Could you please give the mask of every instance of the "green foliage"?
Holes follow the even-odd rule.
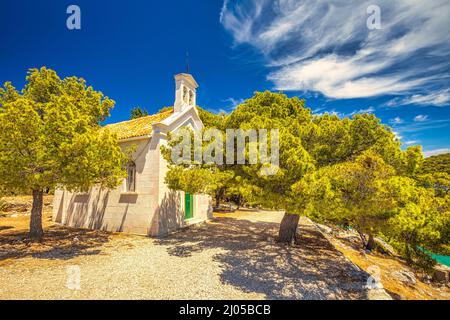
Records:
[[[406,152],[404,154],[404,173],[408,175],[412,175],[416,173],[422,167],[424,159],[421,146],[412,146],[407,148]]]
[[[419,173],[426,174],[430,174],[438,172],[442,173],[446,173],[450,175],[450,153],[445,153],[447,154],[443,154],[429,157],[424,159],[423,164],[420,169]]]
[[[254,205],[284,210],[290,213],[307,215],[317,221],[350,226],[358,231],[365,247],[369,248],[370,239],[377,235],[386,238],[397,247],[410,263],[426,269],[432,265],[429,256],[422,251],[449,252],[450,222],[448,205],[449,175],[443,172],[423,173],[428,160],[424,161],[421,146],[413,146],[404,151],[400,150],[400,143],[390,128],[384,125],[373,114],[364,114],[342,119],[334,115],[312,115],[310,109],[306,108],[304,100],[266,91],[257,93],[239,106],[228,116],[221,118],[200,112],[203,121],[209,126],[221,129],[279,129],[279,167],[276,175],[261,175],[262,164],[249,164],[248,153],[246,149],[246,165],[222,165],[218,166],[199,164],[177,166],[173,164],[165,180],[173,187],[193,193],[206,191],[212,195],[222,192],[226,195],[245,195],[246,200]]]
[[[110,134],[108,130],[101,128],[100,123],[108,117],[110,109],[114,106],[114,101],[87,85],[84,79],[75,77],[59,78],[55,71],[43,67],[39,69],[30,69],[26,78],[27,82],[24,89],[19,93],[10,83],[5,83],[4,88],[0,88],[0,160],[0,189],[10,192],[29,193],[36,191],[52,190],[59,185],[71,190],[88,190],[92,185],[97,184],[102,187],[112,188],[117,186],[126,174],[123,167],[126,157],[118,145],[116,137]]]
[[[445,197],[449,194],[450,186],[450,153],[425,158],[419,168],[415,173],[415,179],[417,180],[418,184],[426,188],[430,188],[434,190],[437,197]]]
[[[222,187],[228,180],[232,178],[232,173],[227,171],[221,171],[214,168],[201,168],[201,167],[190,170],[185,170],[179,166],[174,166],[168,172],[166,176],[166,181],[171,189],[182,190],[193,194],[197,193],[212,194],[218,189]]]
[[[173,109],[173,107],[171,106],[167,106],[165,107],[164,107],[159,110],[158,109],[158,113],[162,113],[170,111],[174,110]]]
[[[8,204],[5,200],[0,197],[0,213],[4,211],[7,208]]]
[[[303,100],[296,97],[290,98],[283,94],[267,92],[256,92],[254,96],[238,106],[230,115],[223,117],[209,114],[203,110],[198,110],[207,127],[215,127],[221,130],[228,128],[245,130],[252,129],[279,129],[279,165],[278,172],[274,175],[261,175],[262,164],[250,165],[226,165],[219,166],[221,171],[226,170],[232,170],[235,177],[241,177],[241,181],[245,181],[245,189],[251,190],[253,200],[266,207],[283,209],[301,214],[306,207],[298,204],[303,203],[302,194],[292,197],[292,186],[309,173],[313,172],[319,168],[351,160],[369,150],[380,155],[386,163],[392,166],[398,171],[404,170],[404,156],[400,148],[400,144],[389,128],[380,124],[380,120],[372,115],[357,115],[352,119],[343,119],[325,114],[321,116],[313,116]],[[185,169],[185,171],[194,170],[193,166]]]
[[[226,116],[224,115],[219,114],[215,114],[199,107],[197,105],[197,109],[200,117],[205,128],[216,128],[220,130],[224,130],[225,128],[225,124]]]
[[[246,154],[246,165],[232,165],[231,169],[246,182],[246,189],[251,190],[253,201],[258,204],[265,207],[292,210],[296,207],[296,200],[291,197],[291,185],[296,182],[307,173],[314,169],[314,161],[305,149],[301,138],[302,126],[311,122],[312,117],[309,109],[304,107],[304,101],[295,97],[290,99],[286,95],[268,92],[256,92],[254,96],[238,106],[226,119],[225,127],[229,128],[246,130],[251,129],[279,129],[279,165],[276,175],[261,175],[263,167],[260,163],[252,165],[248,164],[248,154]],[[269,135],[269,146],[271,137]]]
[[[291,188],[296,196],[303,196],[309,208],[311,217],[319,220],[341,225],[351,226],[359,232],[362,237],[364,233],[373,235],[379,227],[389,218],[388,212],[392,205],[392,201],[385,195],[386,181],[393,177],[395,170],[389,165],[377,154],[371,151],[366,151],[354,160],[324,167],[301,180]],[[362,239],[365,247],[365,239]]]
[[[382,235],[388,239],[410,263],[426,271],[430,271],[435,262],[423,250],[448,254],[450,235],[449,197],[441,198],[435,196],[433,188],[424,188],[415,179],[405,176],[396,175],[394,168],[384,162],[380,156],[368,150],[353,161],[338,164],[324,167],[305,177],[293,186],[293,191],[298,195],[302,194],[306,204],[306,212],[311,218],[323,222],[349,226],[357,230],[361,237],[364,246],[369,245],[363,234],[376,235]]]
[[[131,110],[131,119],[135,119],[146,116],[148,115],[148,111],[145,109],[141,109],[140,107],[136,107]]]
[[[450,205],[449,198],[441,198],[435,197],[432,189],[427,189],[416,185],[415,181],[411,179],[407,180],[404,179],[395,185],[390,185],[391,195],[397,200],[393,216],[389,221],[387,235],[393,238],[393,242],[405,257],[409,263],[413,264],[429,272],[435,263],[423,250],[429,250],[438,253],[449,254],[448,246],[450,238]]]
[[[209,194],[218,201],[225,196],[226,189],[233,185],[234,172],[227,170],[226,165],[220,166],[215,166],[210,164],[196,163],[194,157],[194,131],[189,130],[192,149],[190,157],[190,161],[194,164],[181,164],[177,165],[172,163],[171,156],[172,147],[181,141],[183,137],[175,139],[173,133],[169,133],[169,145],[160,147],[163,156],[169,163],[169,169],[165,177],[165,181],[171,189],[178,190],[182,190],[192,194],[199,193]],[[200,152],[203,153],[206,145],[200,146]],[[208,129],[205,126],[204,130]]]
[[[432,172],[434,173],[421,174],[414,176],[419,185],[424,186],[422,187],[433,189],[437,197],[444,197],[449,194],[450,186],[450,175],[444,172]]]
[[[165,179],[170,188],[178,190],[183,190],[193,194],[198,193],[204,193],[209,194],[216,199],[217,203],[227,194],[227,189],[231,188],[234,184],[234,172],[228,170],[227,166],[221,166],[213,167],[206,165],[197,164],[196,166],[170,166]],[[222,115],[218,115],[203,109],[197,106],[196,108],[204,126],[203,132],[210,128],[223,129],[226,117]],[[170,155],[170,148],[163,147],[162,152],[165,159],[171,162]],[[172,139],[170,134],[169,141],[169,147],[175,145],[179,140]],[[158,112],[170,111],[174,107],[165,107]],[[193,145],[193,135],[191,132],[191,144]],[[202,153],[206,146],[202,146]],[[191,160],[193,160],[193,151]]]

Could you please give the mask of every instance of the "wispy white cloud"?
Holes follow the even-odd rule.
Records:
[[[402,140],[403,138],[402,134],[399,132],[395,130],[392,131],[395,136],[398,140]]]
[[[435,155],[443,154],[448,153],[450,153],[450,148],[439,148],[441,149],[436,149],[425,151],[423,153],[425,157],[429,157]]]
[[[267,1],[265,0],[251,1],[247,3],[242,3],[234,2],[232,6],[228,0],[225,0],[222,7],[219,19],[226,29],[228,29],[234,36],[236,43],[252,42],[254,24],[260,17],[262,10],[266,5]]]
[[[230,97],[226,99],[225,98],[224,102],[228,102],[230,105],[229,107],[234,110],[236,107],[244,102],[244,99],[241,98],[237,99]]]
[[[385,106],[393,107],[403,105],[408,105],[412,104],[419,105],[424,105],[443,106],[450,105],[450,92],[449,88],[444,90],[438,90],[434,92],[427,94],[417,94],[405,97],[406,98],[395,98],[387,102]]]
[[[350,118],[355,115],[357,114],[361,114],[372,113],[375,111],[375,107],[370,106],[369,107],[360,109],[357,109],[347,113],[346,112],[342,112],[335,109],[327,110],[324,108],[319,108],[315,109],[312,111],[314,115],[316,115],[320,116],[325,114],[326,113],[331,115],[335,115],[341,118],[349,117]]]
[[[448,127],[449,123],[450,123],[450,119],[441,119],[437,120],[432,120],[407,123],[396,125],[394,125],[394,130],[403,135],[404,134],[408,134],[415,133],[428,130],[434,130]]]
[[[423,122],[427,120],[428,119],[428,115],[423,115],[421,114],[414,117],[414,119],[415,122]]]
[[[227,8],[229,0],[224,0],[220,13],[219,18],[219,19],[222,24],[224,20],[224,16],[227,10]]]
[[[372,106],[370,106],[370,107],[357,110],[355,110],[348,114],[350,116],[354,116],[352,115],[358,114],[373,113],[375,110],[376,109]]]
[[[408,140],[403,143],[406,145],[415,145],[420,143],[420,141],[418,140]]]
[[[401,118],[397,116],[397,117],[394,118],[390,120],[390,122],[396,124],[400,124],[404,122]]]
[[[349,115],[342,112],[335,110],[337,109],[325,110],[324,108],[320,108],[312,111],[314,115],[321,116],[325,114],[333,115],[337,116],[341,118],[343,118]]]
[[[380,0],[376,2],[381,8],[382,30],[369,30],[366,26],[367,15],[366,10],[373,1],[350,0],[346,1],[286,0],[271,1],[261,0],[248,0],[246,1],[225,1],[221,14],[221,23],[233,36],[236,44],[249,44],[261,52],[267,58],[267,64],[273,68],[268,77],[274,84],[276,89],[290,91],[317,91],[331,98],[354,98],[369,97],[387,94],[405,94],[409,97],[403,101],[396,101],[404,104],[421,104],[444,105],[450,101],[448,90],[441,87],[448,87],[448,81],[445,77],[450,66],[448,55],[450,51],[450,34],[447,27],[450,14],[450,2],[446,0],[423,1],[415,0]]]

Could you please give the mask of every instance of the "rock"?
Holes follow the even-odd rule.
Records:
[[[377,246],[377,250],[378,248],[381,253],[393,256],[396,256],[397,254],[394,248],[383,240],[377,237],[375,237],[374,240]]]
[[[440,295],[448,299],[450,298],[450,294],[445,292],[441,292],[443,293],[440,293]]]
[[[423,282],[427,284],[430,284],[432,279],[432,277],[427,274],[423,276],[422,281]]]
[[[383,289],[370,289],[372,290],[368,290],[368,300],[393,300],[391,296]]]
[[[333,230],[329,227],[325,225],[320,224],[316,224],[320,231],[327,234],[331,234]]]
[[[414,273],[409,271],[403,270],[399,271],[396,271],[391,274],[402,282],[406,284],[412,285],[416,284],[416,278]]]
[[[446,266],[440,264],[435,267],[433,275],[433,280],[438,282],[447,283],[449,282],[450,272],[450,268]]]

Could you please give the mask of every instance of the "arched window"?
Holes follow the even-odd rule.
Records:
[[[135,192],[136,188],[136,167],[135,163],[131,161],[131,162],[128,163],[127,167],[127,171],[126,190],[128,192]]]
[[[187,89],[184,85],[183,87],[183,101],[186,102],[187,102]]]
[[[193,105],[193,93],[190,89],[189,94],[189,103],[187,104],[192,105]]]

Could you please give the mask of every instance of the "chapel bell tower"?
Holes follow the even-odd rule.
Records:
[[[175,75],[175,82],[176,88],[174,108],[174,114],[182,111],[188,106],[196,106],[196,88],[199,88],[197,83],[191,74],[183,73]]]

